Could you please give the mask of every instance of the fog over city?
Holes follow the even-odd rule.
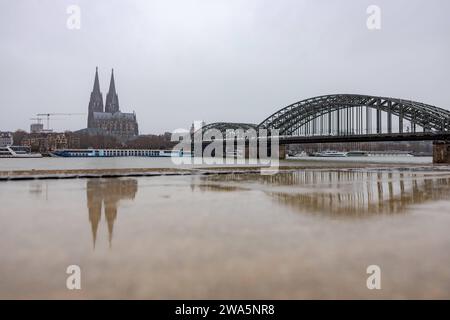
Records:
[[[420,1],[357,0],[340,1],[184,0],[139,1],[85,0],[19,0],[11,1],[1,0],[0,5],[0,130],[28,129],[36,113],[87,113],[83,116],[56,117],[50,124],[56,131],[85,129],[89,98],[93,85],[96,65],[104,100],[113,67],[121,111],[137,113],[140,133],[160,133],[188,127],[193,120],[203,120],[209,122],[224,121],[258,123],[273,112],[293,102],[318,95],[338,93],[356,93],[412,99],[450,110],[450,2],[446,0]],[[367,7],[374,4],[381,8],[381,30],[367,29]],[[80,7],[80,29],[67,28],[67,8],[70,4]]]

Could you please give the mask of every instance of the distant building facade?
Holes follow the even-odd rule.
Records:
[[[80,139],[76,136],[68,132],[64,133],[55,133],[57,132],[46,133],[40,132],[42,133],[34,133],[26,134],[23,138],[20,144],[27,147],[31,148],[31,150],[42,153],[47,153],[59,149],[76,149],[80,147]]]
[[[98,134],[104,134],[114,136],[122,140],[127,140],[136,136],[139,135],[137,119],[135,113],[124,113],[120,111],[119,101],[115,86],[114,73],[112,69],[109,91],[106,96],[106,102],[103,106],[103,97],[100,88],[98,74],[98,67],[96,70],[94,84],[90,97],[88,109],[88,114],[87,131]]]
[[[32,123],[30,126],[30,132],[33,133],[39,133],[43,131],[44,131],[44,127],[42,123]]]
[[[13,145],[13,141],[14,142],[12,133],[8,132],[0,132],[0,147],[3,147]]]

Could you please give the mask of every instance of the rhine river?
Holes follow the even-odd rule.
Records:
[[[222,174],[95,179],[0,181],[0,298],[107,298],[199,299],[399,298],[450,298],[450,171],[433,169],[426,158],[388,159],[401,165],[383,168],[381,159],[369,168],[312,169],[292,170],[274,175],[244,174]],[[101,161],[78,159],[49,159],[0,161],[0,170],[105,168],[118,167],[171,167],[171,159],[105,159]],[[66,267],[77,264],[81,270],[81,290],[67,290],[66,285]],[[366,285],[368,265],[378,265],[381,270],[381,290],[369,290]],[[425,164],[413,170],[409,170],[409,164]]]
[[[0,159],[0,171],[19,170],[46,170],[69,169],[90,169],[149,168],[175,168],[180,166],[173,163],[170,158],[142,158],[138,157],[108,158],[59,158],[45,157],[38,159],[14,159],[8,158],[4,159]],[[362,163],[366,162],[383,164],[383,163],[416,164],[431,164],[433,158],[429,157],[410,157],[400,156],[396,157],[382,156],[377,157],[351,157],[333,158],[332,162],[357,162]],[[283,165],[301,164],[304,162],[329,162],[330,158],[300,158],[290,161],[282,161]],[[184,167],[192,167],[189,165],[184,165]]]

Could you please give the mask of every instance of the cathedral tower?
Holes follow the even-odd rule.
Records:
[[[117,92],[116,94],[114,75],[114,71],[112,68],[111,78],[110,83],[109,90],[106,97],[105,112],[111,113],[115,113],[120,111],[119,106],[119,102]]]
[[[112,70],[109,90],[106,96],[106,102],[103,106],[103,100],[100,88],[98,74],[98,68],[96,68],[94,86],[90,97],[88,115],[88,128],[87,132],[90,134],[97,134],[115,136],[120,141],[126,141],[138,135],[138,125],[135,113],[120,112],[118,96],[116,92],[114,74],[114,70]]]
[[[102,94],[100,90],[99,80],[98,75],[98,67],[96,67],[95,77],[93,89],[91,93],[90,98],[88,110],[88,128],[93,128],[94,126],[94,112],[103,112],[103,101]]]

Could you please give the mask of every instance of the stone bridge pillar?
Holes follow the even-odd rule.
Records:
[[[277,157],[280,160],[286,159],[286,145],[279,145],[278,148],[278,154],[276,155],[272,155],[271,152],[272,151],[271,149],[270,142],[267,147],[267,155],[270,157],[275,156],[273,157]]]
[[[282,160],[285,159],[286,159],[286,146],[284,145],[279,145],[278,155],[278,159]],[[250,154],[249,146],[250,145],[246,144],[245,149],[245,159],[248,159]],[[271,151],[270,144],[267,148],[267,153],[265,153],[269,156],[271,156]],[[258,156],[259,158],[259,153]]]
[[[279,159],[281,160],[286,159],[286,145],[279,145]]]
[[[434,141],[433,144],[433,163],[438,164],[444,163],[449,164],[450,164],[450,141]]]

